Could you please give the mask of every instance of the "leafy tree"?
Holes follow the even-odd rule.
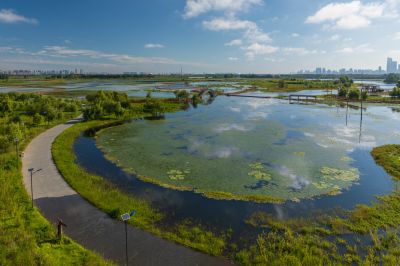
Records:
[[[348,93],[348,89],[340,87],[338,91],[338,96],[341,97],[346,97]]]
[[[391,97],[395,97],[396,98],[400,97],[400,87],[396,87],[392,89],[393,90],[389,92],[389,94]]]
[[[33,125],[37,126],[43,123],[43,116],[38,113],[35,113],[32,119],[32,121]]]
[[[278,82],[278,88],[285,88],[286,85],[284,80],[282,79],[281,78]]]
[[[348,93],[348,97],[351,99],[359,99],[360,97],[360,93],[358,89],[351,89]]]
[[[395,84],[400,81],[400,75],[392,73],[391,73],[387,75],[384,81],[386,83]]]
[[[176,98],[180,100],[184,100],[189,98],[189,93],[185,90],[176,90],[174,93]]]

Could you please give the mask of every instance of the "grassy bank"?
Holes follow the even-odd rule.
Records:
[[[111,265],[111,263],[105,261],[99,256],[85,249],[65,236],[61,241],[57,238],[54,226],[49,223],[39,212],[36,208],[32,209],[30,199],[26,191],[22,182],[21,165],[16,163],[16,155],[14,149],[10,149],[0,154],[0,249],[0,265]],[[22,150],[32,138],[48,128],[57,124],[63,121],[54,121],[48,125],[40,125],[27,129],[25,133],[25,138],[21,143],[20,149]],[[3,124],[5,119],[0,119]]]
[[[115,120],[107,120],[103,121],[92,121],[78,124],[68,129],[59,136],[54,143],[52,151],[54,160],[60,172],[68,183],[81,195],[97,207],[107,213],[112,217],[118,219],[122,213],[135,209],[137,212],[134,219],[129,220],[132,224],[142,229],[162,237],[215,256],[222,255],[227,247],[227,240],[229,236],[224,233],[218,236],[204,229],[199,225],[194,224],[184,221],[172,228],[164,229],[159,226],[164,218],[164,214],[154,209],[146,202],[131,195],[126,194],[118,189],[106,180],[99,176],[89,173],[75,163],[76,157],[73,148],[73,144],[75,140],[82,132],[94,127],[103,128],[106,124],[115,123]]]

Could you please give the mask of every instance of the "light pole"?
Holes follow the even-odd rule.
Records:
[[[127,222],[134,214],[135,216],[136,211],[132,211],[132,212],[121,215],[121,219],[124,221],[125,229],[125,240],[126,258],[126,266],[128,266],[129,262],[128,255],[128,241],[127,226]]]
[[[39,169],[35,171],[35,169],[33,168],[29,168],[28,170],[30,173],[31,188],[31,192],[32,206],[33,209],[33,203],[34,199],[33,194],[33,174],[34,174],[42,170],[43,169]]]

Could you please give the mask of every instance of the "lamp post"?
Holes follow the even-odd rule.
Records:
[[[35,171],[35,169],[33,168],[29,168],[28,170],[30,173],[31,188],[31,192],[32,206],[33,209],[33,203],[34,199],[33,194],[33,174],[34,174],[42,170],[43,169],[39,169]]]
[[[121,219],[124,221],[125,229],[125,240],[126,258],[126,266],[128,266],[129,262],[128,255],[128,241],[127,226],[127,222],[134,214],[135,216],[136,211],[132,211],[132,212],[121,215]]]

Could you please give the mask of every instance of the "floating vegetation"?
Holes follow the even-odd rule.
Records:
[[[322,178],[326,180],[330,180],[333,181],[338,180],[346,182],[353,182],[358,180],[359,178],[359,173],[357,169],[353,168],[349,170],[339,169],[327,167],[322,167],[319,171],[323,174]]]
[[[347,156],[344,156],[340,158],[341,161],[348,162],[353,161],[353,159],[352,158]]]
[[[167,172],[168,177],[172,180],[184,180],[186,175],[190,173],[190,170],[187,169],[182,171],[180,170],[172,169]]]
[[[313,182],[312,184],[318,189],[326,189],[330,187],[332,185],[322,181],[319,182]]]
[[[293,152],[293,155],[301,157],[304,157],[305,156],[305,152]]]
[[[263,180],[270,181],[272,178],[272,176],[268,173],[261,171],[264,170],[264,166],[260,162],[256,162],[256,163],[249,164],[249,167],[253,170],[249,172],[248,175],[253,177],[257,179],[258,180]]]

